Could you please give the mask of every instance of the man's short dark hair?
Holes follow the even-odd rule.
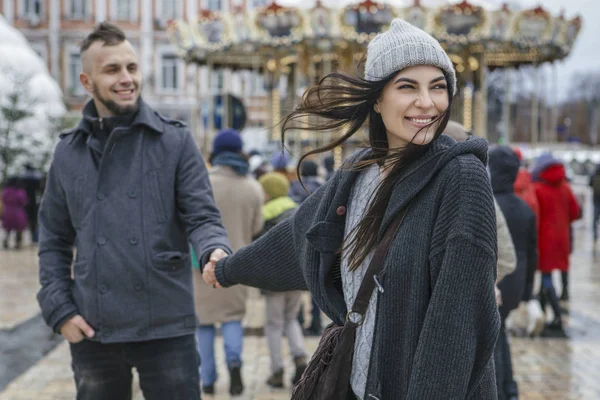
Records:
[[[104,46],[112,46],[120,44],[126,40],[126,34],[117,26],[108,22],[100,22],[95,28],[82,42],[80,48],[80,53],[84,52],[95,42],[102,41]]]

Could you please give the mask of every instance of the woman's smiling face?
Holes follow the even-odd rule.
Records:
[[[449,106],[448,88],[445,76],[440,68],[428,65],[408,67],[399,72],[384,88],[379,99],[375,105],[375,111],[380,114],[385,125],[389,148],[401,148],[411,142],[418,145],[424,145],[430,143],[434,137],[442,115]]]

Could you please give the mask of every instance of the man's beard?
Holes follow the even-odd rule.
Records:
[[[110,111],[116,115],[121,115],[130,114],[135,112],[139,109],[141,100],[141,96],[138,96],[135,104],[126,106],[122,106],[118,104],[112,100],[108,100],[102,97],[96,85],[93,83],[93,90],[95,99],[99,101]],[[138,90],[138,86],[134,84],[134,91]]]

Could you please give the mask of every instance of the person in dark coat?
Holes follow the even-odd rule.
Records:
[[[42,181],[43,175],[30,164],[25,164],[25,173],[20,177],[23,184],[23,187],[27,195],[28,202],[26,207],[26,211],[29,229],[31,234],[31,239],[33,243],[37,243],[38,241],[37,215],[39,206],[39,199],[41,198],[43,190]]]
[[[290,350],[296,369],[292,381],[292,385],[296,385],[300,379],[307,365],[307,360],[301,325],[297,319],[297,315],[301,304],[302,291],[289,291],[283,292],[261,291],[265,296],[266,304],[265,308],[266,320],[264,331],[271,358],[271,374],[266,382],[270,387],[279,388],[284,388],[284,361],[281,349],[282,336],[286,335]],[[262,175],[259,181],[263,188],[266,202],[263,208],[264,230],[255,238],[257,239],[272,229],[278,224],[294,215],[299,206],[288,196],[289,188],[289,182],[285,176],[277,172],[273,172]]]
[[[499,400],[518,399],[518,389],[513,377],[512,364],[509,344],[506,336],[505,321],[511,311],[517,308],[521,300],[526,302],[531,299],[537,265],[537,231],[535,214],[525,201],[515,194],[514,185],[520,166],[519,158],[513,150],[506,146],[498,146],[489,151],[489,167],[493,192],[505,218],[513,241],[517,258],[517,266],[514,272],[505,277],[498,285],[502,295],[502,303],[499,309],[502,323],[502,327],[496,348],[496,369]]]
[[[593,214],[593,224],[592,222],[594,245],[598,238],[598,228],[597,230],[598,221],[600,218],[600,164],[596,169],[595,173],[590,178],[589,186],[592,188],[593,196],[594,213]]]
[[[326,177],[326,181],[328,181],[334,175],[335,171],[335,161],[333,156],[329,154],[323,161],[323,165],[327,172]]]
[[[22,244],[22,233],[27,227],[27,219],[25,210],[28,201],[26,193],[20,181],[17,177],[10,177],[7,181],[2,191],[2,196],[3,210],[1,218],[3,228],[7,232],[3,242],[3,246],[6,250],[9,246],[9,239],[12,232],[15,232],[16,238],[16,242],[15,246],[18,250]]]
[[[567,182],[564,164],[549,154],[543,154],[536,162],[532,170],[535,191],[540,207],[540,218],[538,230],[539,269],[542,274],[542,289],[540,293],[540,300],[543,310],[549,301],[554,313],[554,320],[543,333],[546,336],[552,336],[565,337],[561,318],[562,312],[552,279],[552,271],[557,269],[562,272],[567,272],[569,268],[569,257],[571,250],[570,225],[580,216],[580,208],[572,191]]]
[[[318,176],[318,165],[314,162],[309,160],[302,163],[300,167],[300,174],[303,181],[297,180],[292,182],[290,186],[289,195],[297,204],[301,204],[305,200],[320,187],[323,183]],[[320,336],[322,332],[321,311],[313,298],[311,303],[311,321],[310,326],[306,329],[306,334],[312,336]],[[304,310],[303,305],[301,305],[298,317],[300,324],[304,326]]]
[[[136,369],[144,399],[200,400],[199,358],[196,349],[195,333],[198,322],[195,312],[193,278],[189,250],[191,243],[201,264],[231,253],[231,246],[214,200],[206,166],[191,132],[183,122],[170,119],[154,111],[140,96],[143,78],[135,49],[118,26],[102,21],[82,41],[80,46],[81,64],[80,82],[92,97],[82,109],[82,118],[75,128],[62,134],[54,152],[39,213],[39,273],[40,287],[37,297],[45,323],[69,342],[77,400],[130,399],[132,391],[132,368]]]
[[[318,175],[318,165],[311,160],[302,162],[300,169],[300,174],[303,182],[297,180],[291,183],[289,195],[296,203],[300,204],[305,200],[321,186],[323,182]]]

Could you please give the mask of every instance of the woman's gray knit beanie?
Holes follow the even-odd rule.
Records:
[[[447,78],[448,90],[453,96],[456,92],[456,76],[454,67],[452,62],[437,40],[427,33],[420,29],[401,19],[394,19],[388,31],[378,34],[368,45],[365,69],[365,79],[369,81],[376,81],[384,79],[393,73],[398,72],[408,67],[420,65],[429,65],[441,68]]]

